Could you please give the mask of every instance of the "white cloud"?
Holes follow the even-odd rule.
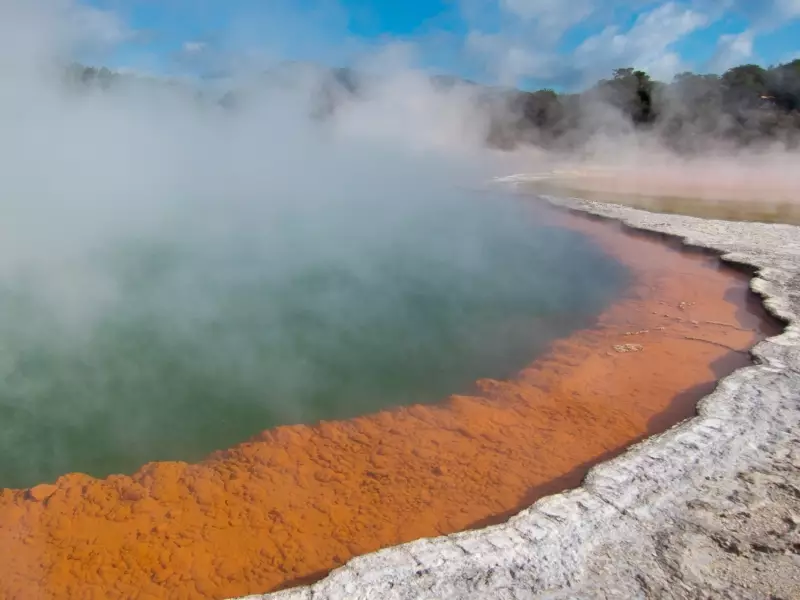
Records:
[[[554,9],[559,12],[567,12],[559,9],[560,6],[566,6],[566,4],[551,0],[501,0],[501,6],[508,12],[515,14],[524,19],[532,19],[537,17],[544,13],[553,11]]]
[[[788,21],[800,18],[800,0],[691,0],[696,9],[712,15],[716,18],[721,18],[728,14],[734,13],[745,16],[751,22],[751,27],[758,33],[768,32],[783,25]]]
[[[776,8],[783,17],[792,19],[800,17],[800,0],[776,0],[775,4]]]
[[[649,0],[612,0],[602,3],[591,0],[578,0],[569,3],[558,0],[500,0],[501,20],[498,27],[481,27],[487,15],[474,12],[475,0],[461,0],[471,3],[473,30],[467,39],[468,50],[482,58],[491,73],[505,83],[517,83],[524,78],[534,79],[544,84],[571,86],[582,81],[587,84],[609,75],[613,68],[632,66],[646,70],[655,77],[669,79],[676,73],[688,67],[675,49],[675,44],[688,35],[716,20],[716,13],[697,8],[710,0],[678,0],[656,3]],[[566,32],[580,23],[593,27],[606,25],[596,34],[589,37],[569,56],[557,48]],[[627,15],[634,15],[641,8],[646,8],[630,27],[620,23]]]
[[[205,42],[195,41],[187,41],[183,43],[182,49],[185,54],[198,54],[203,52],[207,48],[207,44]]]
[[[556,39],[562,35],[566,30],[587,18],[597,10],[597,4],[591,0],[574,0],[568,3],[561,0],[501,0],[501,7],[508,13],[526,21],[532,22],[538,35]]]
[[[560,65],[558,57],[544,49],[540,49],[518,42],[514,39],[500,34],[488,34],[480,32],[471,32],[467,39],[467,47],[470,51],[483,57],[492,73],[501,83],[510,85],[515,84],[520,77],[530,77],[542,79],[547,79],[555,76]]]
[[[708,65],[708,70],[712,72],[719,73],[726,71],[732,67],[747,62],[753,55],[753,46],[755,36],[753,30],[747,30],[739,34],[724,35],[719,39],[716,51]]]
[[[575,51],[574,59],[589,81],[609,73],[612,68],[623,66],[632,66],[646,70],[654,77],[668,79],[683,68],[681,57],[671,49],[679,41],[691,33],[708,24],[708,17],[690,8],[682,7],[672,1],[641,15],[628,31],[621,31],[618,25],[609,26],[599,34],[585,40]]]

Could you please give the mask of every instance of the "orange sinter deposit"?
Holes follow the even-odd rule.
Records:
[[[627,295],[600,315],[595,326],[554,344],[548,355],[532,364],[513,381],[478,381],[474,395],[453,397],[437,405],[400,408],[346,421],[278,428],[196,465],[175,462],[151,463],[132,476],[114,476],[100,481],[77,473],[29,490],[4,490],[0,496],[0,598],[225,598],[266,591],[315,579],[354,556],[418,538],[445,534],[502,520],[546,494],[577,485],[587,468],[639,439],[694,414],[696,401],[711,390],[718,377],[750,362],[747,350],[758,340],[777,331],[748,290],[748,276],[723,266],[709,255],[682,252],[649,236],[623,234],[618,226],[558,212],[550,218],[581,230],[630,268],[635,276]]]

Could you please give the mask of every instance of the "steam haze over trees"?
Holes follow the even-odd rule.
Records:
[[[669,84],[655,80],[647,72],[628,67],[615,69],[608,78],[579,93],[559,93],[550,89],[528,91],[482,86],[455,77],[435,76],[430,79],[434,88],[444,92],[457,88],[468,89],[482,116],[486,118],[486,141],[489,146],[505,150],[531,145],[551,150],[570,151],[578,149],[595,135],[635,131],[651,133],[668,148],[680,153],[700,152],[719,144],[736,147],[779,144],[789,149],[797,148],[800,143],[800,59],[770,68],[749,64],[734,67],[721,74],[678,73]],[[310,73],[315,85],[312,114],[323,118],[348,101],[356,101],[376,76],[345,68],[333,69],[298,63],[285,63],[262,74],[259,84],[287,86]],[[165,82],[117,74],[108,69],[72,65],[66,74],[69,84],[107,89],[116,82],[134,80],[160,86]],[[216,101],[225,108],[234,109],[248,98],[247,88],[235,87],[223,91]],[[192,91],[200,99],[209,93],[200,86]]]
[[[570,149],[578,146],[593,134],[610,127],[629,127],[653,133],[670,148],[680,152],[696,152],[718,143],[744,146],[782,142],[789,148],[796,148],[800,142],[800,59],[768,69],[755,65],[736,66],[721,75],[711,74],[679,73],[670,84],[654,80],[646,72],[629,68],[616,69],[609,78],[578,94],[558,94],[551,90],[511,93],[508,100],[510,120],[495,119],[491,141],[496,145],[509,148],[528,143],[548,148]],[[616,121],[594,109],[598,106],[610,106],[624,119]]]

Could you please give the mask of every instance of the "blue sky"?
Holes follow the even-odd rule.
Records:
[[[129,69],[161,73],[201,74],[288,59],[342,65],[388,53],[416,66],[484,81],[561,89],[576,89],[610,73],[614,67],[631,66],[644,69],[666,81],[679,71],[720,72],[733,65],[748,62],[770,65],[800,57],[800,0],[547,0],[75,0],[100,15],[117,33],[94,60]]]

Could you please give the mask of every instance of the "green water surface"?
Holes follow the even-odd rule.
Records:
[[[269,225],[250,218],[229,221],[215,229],[216,220],[176,222],[148,235],[113,238],[101,247],[66,260],[64,280],[71,293],[68,307],[32,275],[3,280],[0,290],[0,487],[27,487],[75,470],[97,476],[132,472],[147,461],[174,459],[194,461],[276,425],[349,417],[403,404],[437,401],[452,393],[469,392],[476,378],[513,376],[551,341],[589,323],[626,285],[628,272],[577,233],[541,224],[535,208],[525,202],[468,194],[422,211],[318,222],[295,210],[268,216]]]

